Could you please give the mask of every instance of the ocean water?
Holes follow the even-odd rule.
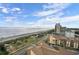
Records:
[[[47,29],[39,28],[14,28],[2,27],[4,28],[0,28],[0,38],[4,37],[8,37],[17,35],[30,33],[40,31],[46,30]]]

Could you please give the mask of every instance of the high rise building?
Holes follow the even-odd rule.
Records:
[[[59,34],[60,32],[61,34],[61,27],[60,23],[56,23],[55,28],[55,32]]]

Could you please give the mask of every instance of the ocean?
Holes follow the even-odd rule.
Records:
[[[40,28],[22,28],[16,27],[18,28],[14,27],[14,28],[9,27],[11,28],[7,27],[1,27],[0,30],[0,38],[4,37],[8,37],[17,35],[30,33],[40,31],[46,30],[48,29]]]

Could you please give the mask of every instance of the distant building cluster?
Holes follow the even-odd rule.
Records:
[[[65,27],[63,27],[59,24],[61,23],[57,23],[55,26],[55,33],[63,35],[69,38],[72,38],[70,37],[74,38],[75,36],[75,31],[67,28]]]
[[[60,23],[57,23],[55,26],[55,34],[52,34],[48,35],[48,42],[51,44],[56,45],[60,45],[64,47],[66,47],[77,48],[75,49],[79,48],[79,37],[75,37],[75,30],[74,30],[64,27],[61,26]]]

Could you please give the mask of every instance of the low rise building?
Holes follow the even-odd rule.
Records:
[[[53,34],[52,36],[51,33],[48,37],[48,43],[52,45],[59,45],[65,47],[69,47],[77,49],[79,48],[79,39],[77,38],[78,39],[74,38],[69,38],[64,36],[58,35]]]
[[[69,38],[75,38],[75,32],[76,31],[67,29],[65,32],[65,36]]]

